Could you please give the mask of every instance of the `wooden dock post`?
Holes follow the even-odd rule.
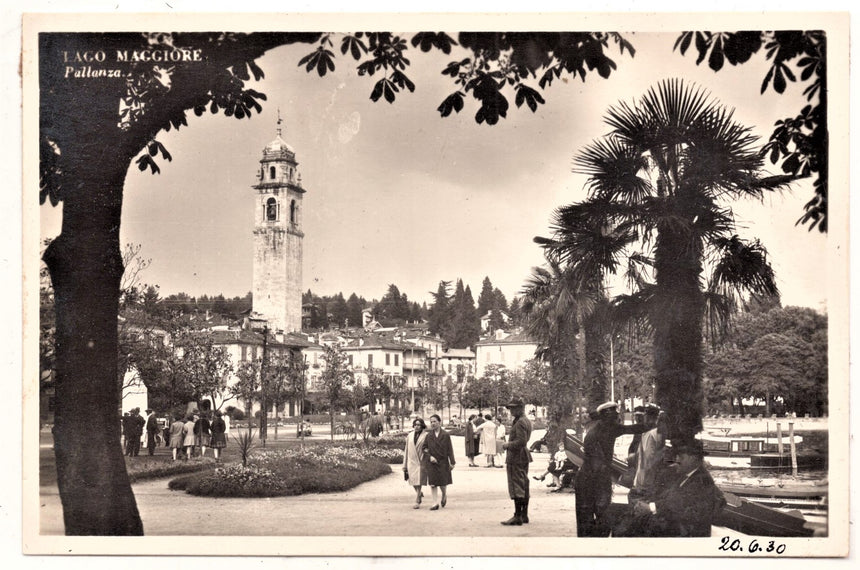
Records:
[[[798,468],[797,463],[796,446],[794,436],[793,422],[788,422],[789,428],[790,446],[791,460],[792,470],[792,474],[796,476]]]

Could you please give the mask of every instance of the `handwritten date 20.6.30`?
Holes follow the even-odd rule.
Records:
[[[718,550],[732,552],[746,552],[752,554],[764,554],[781,555],[785,553],[787,546],[783,543],[777,543],[773,541],[760,542],[756,539],[751,540],[747,545],[738,538],[733,539],[730,537],[721,537]]]

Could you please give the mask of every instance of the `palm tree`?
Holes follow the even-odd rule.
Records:
[[[539,343],[536,356],[550,364],[549,409],[550,424],[548,441],[551,450],[565,427],[571,425],[571,413],[582,406],[583,387],[586,376],[586,343],[585,316],[591,313],[596,301],[593,292],[585,291],[575,279],[574,272],[554,258],[547,256],[547,265],[533,268],[532,273],[522,290],[522,311],[526,318],[526,329],[529,335]],[[578,431],[581,426],[578,412],[574,418]]]
[[[615,274],[621,261],[619,255],[637,243],[642,249],[629,255],[628,280],[634,292],[615,301],[616,313],[645,322],[652,328],[657,400],[670,413],[670,436],[677,440],[689,438],[701,430],[702,405],[703,323],[721,330],[726,324],[733,301],[746,292],[761,295],[778,295],[777,289],[765,248],[757,241],[747,242],[737,236],[732,210],[723,202],[744,197],[762,198],[763,193],[786,186],[790,176],[764,177],[763,160],[756,148],[757,137],[732,119],[733,112],[712,101],[703,90],[688,87],[678,80],[668,80],[649,90],[636,104],[620,103],[609,110],[605,121],[613,128],[609,134],[589,145],[575,157],[578,172],[587,175],[588,200],[557,210],[553,240],[543,240],[544,246],[583,275],[596,269]]]

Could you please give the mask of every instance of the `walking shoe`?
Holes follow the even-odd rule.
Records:
[[[500,523],[501,525],[510,526],[520,526],[523,524],[523,520],[519,516],[515,515],[509,519]]]
[[[440,508],[438,504],[433,506],[428,509],[432,511],[439,510],[439,508]]]

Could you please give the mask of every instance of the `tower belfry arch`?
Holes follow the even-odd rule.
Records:
[[[276,138],[263,149],[256,185],[251,186],[254,190],[254,217],[253,240],[254,254],[252,295],[253,299],[252,313],[267,320],[271,331],[295,332],[301,330],[302,263],[303,259],[302,201],[304,192],[294,149],[282,137],[280,110],[278,112]]]

